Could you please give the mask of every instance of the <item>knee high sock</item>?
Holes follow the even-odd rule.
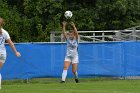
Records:
[[[62,77],[62,81],[65,81],[67,74],[67,70],[63,70]]]
[[[75,79],[78,79],[78,72],[75,72],[74,75]]]

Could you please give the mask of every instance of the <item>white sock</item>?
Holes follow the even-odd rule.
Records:
[[[2,77],[0,72],[0,74],[0,90],[1,88],[1,83]]]
[[[78,79],[78,72],[74,73],[75,80],[76,79]]]
[[[67,70],[63,70],[62,77],[62,81],[65,81],[67,74]]]

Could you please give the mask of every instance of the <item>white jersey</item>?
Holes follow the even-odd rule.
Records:
[[[67,44],[67,52],[66,56],[69,57],[73,57],[78,56],[78,43],[76,37],[75,39],[75,36],[73,40],[70,40],[69,35],[66,36]]]
[[[0,33],[0,53],[2,54],[6,54],[5,44],[5,40],[9,39],[10,37],[7,31],[2,28],[1,27],[2,33],[1,35]]]

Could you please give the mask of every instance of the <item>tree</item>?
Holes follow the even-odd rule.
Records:
[[[123,29],[138,25],[140,24],[140,0],[0,0],[0,13],[2,18],[6,19],[7,23],[5,27],[9,32],[11,36],[15,42],[40,42],[49,41],[49,37],[50,31],[59,31],[62,29],[61,26],[61,21],[66,20],[63,15],[66,10],[70,10],[73,12],[73,16],[71,20],[75,22],[78,29],[79,30],[108,30],[119,29]]]

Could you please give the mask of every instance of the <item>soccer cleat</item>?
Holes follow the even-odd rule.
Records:
[[[65,81],[61,81],[60,83],[65,83]]]
[[[77,79],[74,80],[76,81],[74,82],[79,83],[79,80]]]

